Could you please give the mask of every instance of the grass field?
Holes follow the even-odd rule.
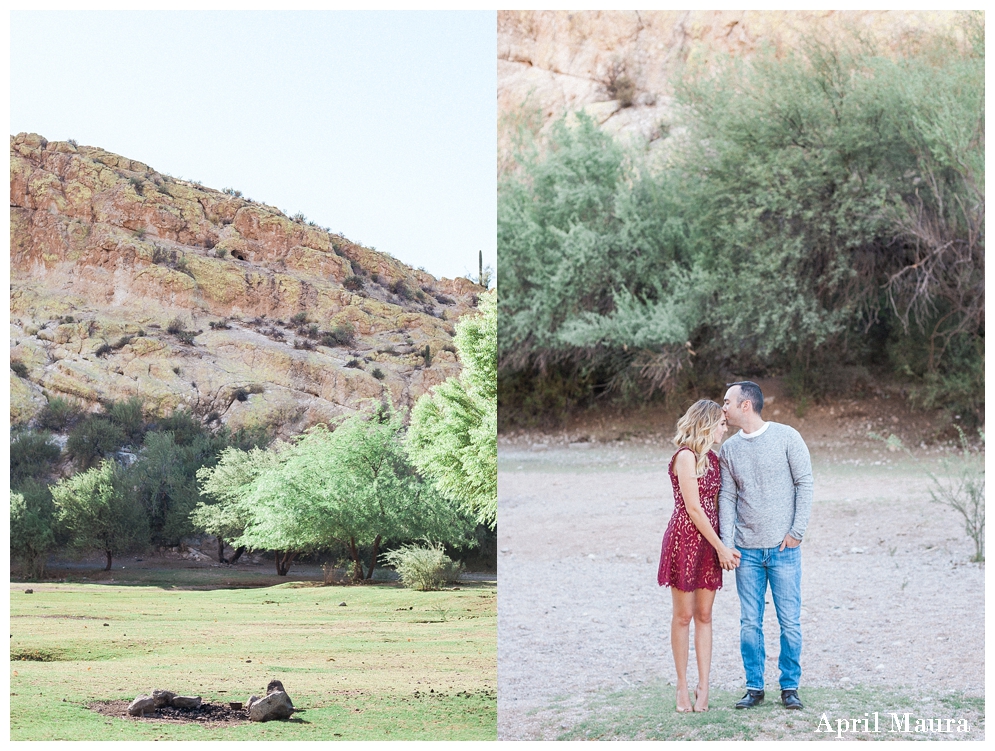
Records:
[[[75,583],[12,584],[10,589],[11,657],[10,694],[10,740],[369,740],[380,739],[483,740],[496,738],[496,587],[492,584],[463,584],[457,591],[417,592],[393,586],[323,587],[301,582],[251,589],[187,589],[169,582],[174,573],[160,575],[155,586]],[[250,694],[264,695],[267,682],[279,678],[296,705],[305,710],[289,721],[221,726],[204,726],[106,717],[89,708],[98,701],[129,700],[156,687],[203,697],[205,702],[245,701]]]
[[[674,687],[666,684],[654,684],[602,695],[591,700],[584,713],[589,718],[578,724],[559,728],[558,740],[836,740],[984,740],[984,699],[946,691],[927,697],[914,698],[900,692],[866,687],[844,689],[808,688],[800,692],[806,708],[800,711],[788,711],[781,707],[777,691],[768,692],[765,703],[753,710],[734,710],[733,705],[743,694],[712,689],[708,713],[678,714],[674,707]],[[970,730],[960,733],[957,723],[942,724],[943,732],[915,732],[916,718],[964,718]],[[878,732],[874,733],[874,713],[878,712]],[[898,715],[900,724],[893,727],[892,712]],[[903,723],[907,712],[910,716],[907,733]],[[863,731],[865,717],[868,721],[868,731]]]

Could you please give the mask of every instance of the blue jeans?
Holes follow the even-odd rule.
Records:
[[[801,673],[800,659],[802,644],[800,621],[801,603],[801,555],[800,546],[779,551],[777,547],[756,549],[737,548],[742,556],[739,566],[735,569],[737,587],[741,608],[741,650],[746,676],[746,688],[756,690],[764,690],[765,645],[762,628],[765,608],[765,599],[768,583],[780,628],[780,648],[778,664],[781,690],[798,689]]]

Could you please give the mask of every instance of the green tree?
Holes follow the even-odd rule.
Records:
[[[146,546],[149,538],[147,520],[142,508],[124,482],[122,470],[114,461],[105,460],[98,466],[61,481],[51,488],[59,522],[65,529],[69,539],[69,546],[77,550],[99,550],[106,555],[106,570],[110,570],[113,556]]]
[[[469,543],[473,524],[457,504],[443,497],[416,473],[403,450],[403,424],[400,416],[388,405],[379,405],[371,415],[356,415],[343,421],[332,432],[323,426],[314,427],[282,450],[271,449],[260,470],[247,469],[247,458],[228,454],[218,467],[201,473],[202,486],[228,507],[227,520],[245,523],[244,531],[234,542],[251,548],[278,550],[277,571],[284,576],[296,553],[323,550],[335,543],[345,544],[352,558],[355,579],[371,579],[383,544],[424,538],[451,544]],[[226,471],[239,478],[219,494],[219,486]],[[368,569],[362,562],[362,549],[372,549]]]
[[[207,432],[196,418],[186,411],[176,411],[169,417],[160,419],[146,435],[137,460],[127,471],[127,479],[148,514],[152,544],[158,545],[173,545],[195,530],[190,515],[201,498],[197,485],[197,472],[203,468],[214,466],[223,450],[233,445],[252,446],[265,439],[264,434],[241,431],[232,434],[225,427],[213,434]]]
[[[22,492],[11,493],[10,510],[10,553],[21,559],[25,576],[30,579],[40,579],[44,577],[47,558],[49,553],[55,546],[55,538],[53,530],[54,509],[48,488],[38,483],[30,483]]]
[[[439,492],[457,500],[480,522],[493,527],[496,521],[497,495],[497,307],[495,291],[480,296],[480,314],[462,318],[456,325],[455,344],[464,369],[458,378],[450,378],[421,397],[414,406],[406,442],[409,458],[422,474],[431,479]]]
[[[235,563],[247,547],[236,542],[240,538],[251,518],[252,509],[245,501],[253,483],[262,472],[276,467],[278,463],[277,455],[286,444],[278,443],[267,449],[256,447],[246,450],[231,446],[223,450],[216,465],[202,467],[196,472],[201,494],[210,501],[198,503],[189,517],[194,527],[216,537],[219,545],[219,563]],[[224,557],[224,547],[227,542],[235,551],[230,561]],[[278,553],[278,574],[280,566]]]

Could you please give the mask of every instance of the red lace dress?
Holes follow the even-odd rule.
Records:
[[[702,589],[718,590],[722,585],[722,572],[716,550],[700,533],[687,512],[672,458],[669,471],[673,487],[675,503],[673,513],[663,539],[661,558],[658,573],[658,583],[662,586],[670,586],[686,592]],[[709,466],[704,475],[697,479],[700,503],[717,534],[719,530],[717,502],[721,481],[718,457],[710,450],[707,455]],[[677,451],[689,450],[685,447]]]

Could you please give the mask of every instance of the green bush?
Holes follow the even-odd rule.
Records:
[[[363,277],[356,275],[350,275],[345,278],[343,282],[344,288],[351,291],[358,291],[364,288],[365,284]]]
[[[854,40],[811,40],[787,53],[761,52],[749,59],[716,60],[709,72],[688,68],[676,91],[687,134],[668,160],[657,160],[647,149],[624,147],[582,113],[555,124],[543,145],[524,142],[514,168],[500,176],[498,195],[498,248],[502,265],[500,356],[502,378],[520,376],[520,400],[553,373],[566,382],[590,377],[589,399],[605,388],[641,400],[658,391],[675,392],[688,370],[772,373],[804,369],[808,379],[835,388],[839,367],[849,388],[859,388],[864,370],[881,364],[918,382],[921,403],[970,405],[980,415],[984,330],[984,66],[982,17],[965,17],[963,39],[924,36],[898,57]],[[886,354],[910,350],[918,338],[923,356],[908,368]]]
[[[12,488],[20,487],[23,482],[29,480],[44,480],[50,476],[61,454],[60,448],[52,442],[47,434],[30,431],[12,433],[10,447],[10,483]]]
[[[330,331],[325,331],[321,333],[321,344],[328,347],[347,346],[351,346],[355,340],[355,328],[351,323],[346,322],[337,325]]]
[[[145,426],[142,401],[139,397],[135,396],[126,400],[110,401],[104,405],[104,413],[111,423],[120,428],[128,439],[140,439],[144,432]]]
[[[199,420],[190,412],[184,409],[177,409],[167,417],[157,420],[154,428],[155,432],[172,433],[175,443],[181,446],[191,445],[198,438],[204,435],[204,430]],[[219,419],[215,411],[215,419]]]
[[[378,367],[376,367],[371,371],[371,375],[378,380],[382,380],[386,377],[384,372]]]
[[[26,378],[29,372],[27,365],[16,359],[11,359],[10,369],[19,377]]]
[[[462,565],[454,562],[446,555],[444,545],[428,543],[421,546],[408,545],[382,555],[383,560],[394,568],[399,575],[404,586],[421,591],[437,590],[446,585],[458,582],[462,569]]]
[[[55,432],[63,432],[77,424],[85,413],[83,407],[77,402],[68,400],[61,397],[56,397],[49,400],[45,407],[41,410],[37,418],[38,428]]]
[[[125,445],[128,440],[126,433],[118,426],[103,416],[88,416],[69,432],[66,447],[67,454],[82,470],[91,467],[97,459],[108,457]]]

